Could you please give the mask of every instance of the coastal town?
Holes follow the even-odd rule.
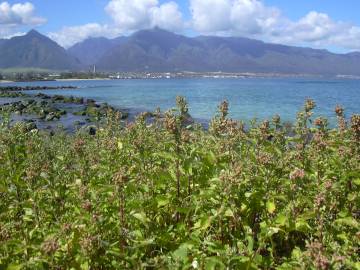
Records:
[[[91,71],[85,72],[63,72],[28,70],[0,71],[0,82],[10,82],[33,81],[50,81],[73,80],[108,80],[141,79],[174,79],[205,78],[219,79],[230,78],[238,79],[255,78],[285,78],[320,77],[318,78],[327,77],[324,75],[319,75],[317,76],[305,74],[290,74],[268,73],[253,73],[247,72],[243,73],[229,72],[224,72],[220,71],[216,72],[192,72],[188,71],[170,72],[95,72]],[[334,78],[351,79],[360,79],[360,77],[347,75],[338,75]]]

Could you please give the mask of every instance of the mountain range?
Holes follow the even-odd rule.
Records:
[[[32,68],[55,69],[61,70],[72,69],[77,69],[81,67],[81,63],[77,58],[70,55],[66,50],[50,39],[34,30],[32,30],[23,36],[14,37],[8,40],[3,40],[0,44],[0,68]]]
[[[141,30],[127,37],[119,37],[115,39],[99,38],[90,38],[73,46],[66,50],[47,37],[33,30],[24,36],[16,37],[6,40],[0,40],[0,68],[25,67],[44,68],[58,70],[88,70],[90,66],[96,65],[97,70],[106,71],[137,72],[167,72],[184,71],[207,72],[213,71],[294,74],[335,75],[360,75],[360,51],[346,54],[337,54],[324,50],[273,44],[251,39],[238,37],[222,37],[208,36],[188,37],[170,32],[157,28],[147,30]]]
[[[101,57],[107,52],[116,46],[121,44],[126,41],[126,37],[120,37],[113,39],[109,39],[102,37],[98,37],[96,38],[89,38],[84,41],[80,43],[75,44],[75,45],[68,49],[68,53],[73,56],[79,59],[82,64],[87,66],[96,64]]]

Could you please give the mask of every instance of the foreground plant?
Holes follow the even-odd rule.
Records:
[[[140,115],[134,123],[119,126],[120,113],[108,111],[107,126],[98,128],[96,135],[57,133],[53,135],[30,129],[21,123],[11,127],[4,120],[0,129],[0,269],[359,269],[359,246],[360,124],[360,116],[355,114],[347,124],[342,107],[335,108],[339,123],[338,129],[329,129],[326,120],[322,118],[311,121],[315,103],[309,99],[300,113],[294,130],[290,132],[278,116],[246,130],[243,124],[228,118],[228,102],[223,102],[219,108],[219,113],[211,122],[209,132],[190,122],[185,98],[178,97],[176,110],[168,111],[162,119],[159,111],[154,112],[155,120],[149,124],[147,113]]]

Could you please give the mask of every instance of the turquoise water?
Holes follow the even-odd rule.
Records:
[[[310,79],[289,78],[260,79],[165,79],[143,80],[112,80],[57,82],[43,82],[17,83],[17,85],[45,85],[49,86],[70,85],[81,87],[74,90],[52,90],[47,93],[80,96],[94,99],[101,102],[107,102],[112,105],[122,108],[128,108],[134,112],[143,111],[151,111],[159,107],[164,110],[174,107],[176,95],[181,95],[186,97],[189,103],[191,115],[195,118],[204,121],[209,120],[216,112],[218,104],[223,100],[228,100],[230,104],[230,116],[235,119],[247,121],[256,118],[260,120],[269,119],[276,114],[280,114],[283,121],[295,121],[297,111],[301,108],[306,98],[310,97],[318,103],[314,114],[327,117],[331,123],[335,123],[334,107],[338,104],[344,106],[348,117],[355,113],[360,113],[360,80]]]

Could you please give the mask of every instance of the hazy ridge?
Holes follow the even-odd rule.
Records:
[[[281,45],[277,44],[271,44],[256,40],[238,37],[220,37],[210,36],[188,37],[172,33],[158,28],[147,30],[141,30],[128,37],[119,37],[115,39],[99,38],[90,38],[66,50],[47,37],[33,30],[26,35],[5,40],[0,40],[0,68],[27,67],[52,69],[57,70],[87,70],[94,65],[101,71],[140,72],[167,72],[186,71],[207,72],[212,71],[292,74],[337,75],[360,75],[360,53],[337,54],[324,50]]]

